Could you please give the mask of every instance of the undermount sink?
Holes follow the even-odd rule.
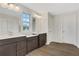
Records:
[[[30,35],[26,35],[26,37],[29,37],[36,36],[38,35],[32,34]]]

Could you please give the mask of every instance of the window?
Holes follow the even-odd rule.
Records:
[[[26,13],[22,13],[22,19],[23,31],[25,32],[29,31],[30,25],[30,14]]]

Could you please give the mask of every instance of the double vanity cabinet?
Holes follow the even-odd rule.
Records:
[[[44,44],[45,46],[46,40],[46,33],[42,33],[44,34],[40,34],[36,36],[33,36],[29,37],[23,36],[11,38],[3,39],[0,40],[0,56],[23,56],[27,55],[27,54],[35,49],[36,49],[43,46]]]

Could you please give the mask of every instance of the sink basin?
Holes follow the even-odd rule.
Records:
[[[36,36],[38,35],[34,35],[32,34],[30,35],[26,35],[26,37],[31,37]]]

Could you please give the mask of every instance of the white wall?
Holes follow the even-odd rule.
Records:
[[[41,15],[43,17],[37,18],[36,19],[36,31],[39,33],[48,33],[48,12],[45,12],[41,13]]]
[[[36,20],[36,33],[40,34],[41,33],[47,33],[47,44],[48,44],[50,40],[49,41],[48,30],[48,12],[46,11],[42,12],[41,13],[41,17],[37,17]]]
[[[43,14],[42,12],[42,18],[40,20],[40,28],[41,26],[40,31],[42,33],[48,33],[48,12],[44,12]]]
[[[73,44],[76,45],[77,47],[79,47],[79,11],[71,12],[70,13],[65,13],[60,15],[52,16],[50,14],[48,15],[49,17],[48,17],[48,30],[49,30],[48,33],[50,34],[48,35],[50,38],[48,40],[52,42],[53,40],[54,42],[60,42],[60,43],[69,43],[69,44]],[[50,33],[50,32],[52,32]],[[51,34],[52,33],[52,34]]]
[[[76,18],[77,16],[76,20],[77,18],[76,23],[76,37],[77,41],[76,39],[77,45],[79,48],[79,11],[77,11],[77,15]]]

